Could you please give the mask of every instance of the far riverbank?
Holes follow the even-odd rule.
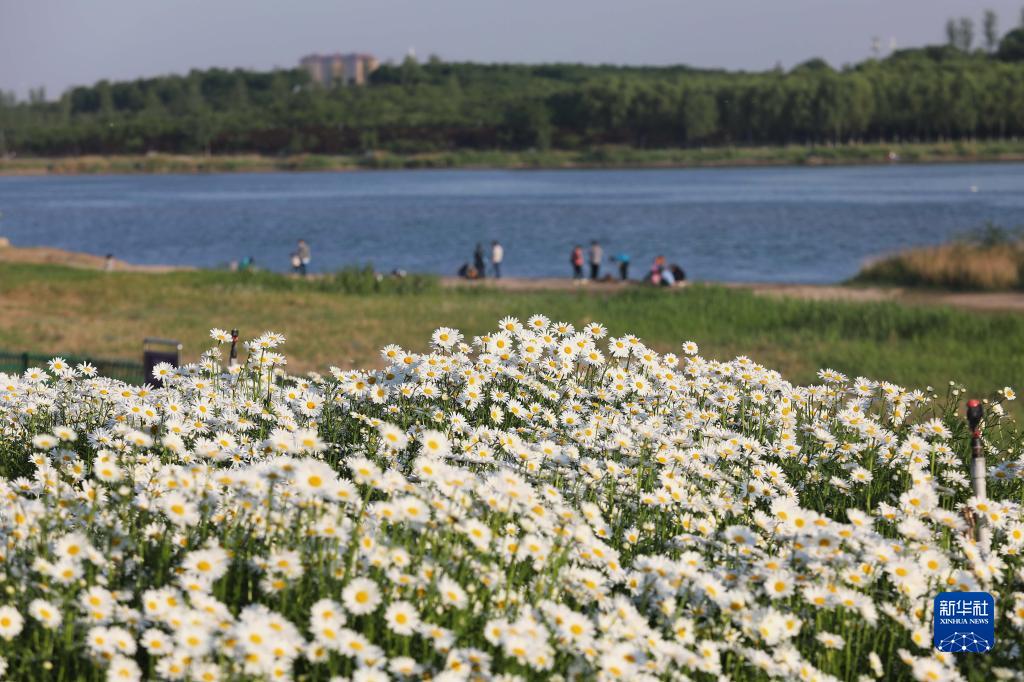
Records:
[[[994,162],[1024,161],[1024,140],[968,143],[855,144],[832,146],[725,147],[685,149],[639,149],[611,146],[578,151],[481,151],[465,150],[406,155],[378,152],[355,155],[320,155],[312,154],[271,156],[252,154],[176,155],[155,153],[135,155],[88,155],[54,158],[0,158],[0,175],[65,175],[88,174],[276,172],[285,171],[342,171],[396,169],[599,169],[862,165]]]

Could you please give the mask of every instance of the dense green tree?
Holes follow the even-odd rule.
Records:
[[[161,115],[166,109],[164,104],[155,88],[146,88],[144,96],[143,110],[151,116]]]
[[[813,124],[809,126],[812,136],[816,141],[825,140],[838,141],[842,139],[844,125],[846,118],[843,81],[830,72],[816,78],[816,87],[813,97]]]
[[[704,89],[691,89],[683,93],[682,100],[682,110],[683,128],[686,141],[690,144],[702,144],[708,142],[717,130],[718,124],[718,113],[717,102],[712,93]]]
[[[971,74],[961,71],[955,74],[944,74],[943,81],[946,107],[945,112],[947,116],[947,127],[945,132],[947,137],[968,138],[975,136],[978,121],[978,113],[977,100],[978,88],[975,78]]]
[[[241,75],[237,75],[234,81],[230,95],[228,99],[228,110],[243,111],[250,106],[248,88],[245,77]]]
[[[97,104],[99,113],[108,118],[112,117],[115,111],[115,105],[111,86],[108,81],[104,80],[98,83],[96,87],[97,95]]]
[[[632,100],[628,118],[628,127],[632,133],[634,145],[641,148],[666,147],[678,145],[682,124],[675,119],[679,106],[679,94],[674,88],[643,85],[637,91]]]
[[[414,85],[422,81],[423,77],[423,70],[414,56],[408,55],[402,63],[401,70],[400,82],[406,85]]]
[[[504,124],[505,137],[503,141],[510,147],[522,149],[526,148],[545,149],[550,148],[553,129],[551,124],[549,111],[542,101],[528,101],[511,105],[506,112]]]
[[[756,84],[752,95],[751,112],[751,127],[754,132],[749,141],[757,141],[773,143],[784,143],[790,141],[788,128],[785,123],[787,112],[787,95],[783,79],[780,75],[774,74],[764,82]]]
[[[861,74],[851,74],[841,81],[842,87],[842,100],[845,112],[845,124],[837,141],[848,139],[861,140],[870,127],[875,111],[876,102],[871,83],[867,77]]]
[[[974,21],[968,17],[962,17],[956,20],[950,18],[947,22],[945,28],[947,44],[963,52],[970,52],[974,41]]]
[[[1005,61],[1024,61],[1024,27],[1013,30],[1006,34],[1001,41],[997,53],[998,58]]]
[[[984,13],[983,22],[983,31],[985,43],[985,48],[989,53],[994,52],[997,47],[999,42],[998,23],[998,18],[995,12],[987,8]]]
[[[956,20],[951,18],[946,21],[945,28],[946,43],[951,46],[957,47],[959,38],[958,26]]]
[[[185,142],[187,151],[192,152],[200,151],[208,155],[212,152],[212,141],[214,133],[214,113],[206,98],[203,86],[205,78],[200,72],[192,71],[186,79],[184,101],[185,120],[187,124],[187,129],[191,134],[187,137]]]
[[[792,77],[785,80],[787,99],[786,114],[782,123],[784,131],[784,139],[792,140],[801,143],[813,143],[819,141],[817,125],[817,121],[820,117],[817,110],[819,107],[816,98],[818,87],[816,78],[806,77]]]

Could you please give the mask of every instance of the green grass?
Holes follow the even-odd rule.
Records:
[[[919,163],[971,161],[1018,161],[1024,159],[1024,142],[991,141],[971,143],[876,143],[823,146],[786,145],[781,146],[642,149],[618,145],[599,146],[580,150],[477,150],[465,149],[437,152],[406,154],[380,151],[363,154],[337,155],[304,154],[289,156],[262,156],[254,154],[217,155],[213,156],[164,154],[0,159],[0,174],[185,173],[204,172],[319,171],[337,171],[367,169],[470,168],[594,168],[817,165],[886,164],[889,151],[898,153],[902,162]]]
[[[174,337],[184,342],[186,359],[195,359],[208,345],[209,327],[239,328],[246,339],[270,328],[288,334],[286,349],[293,371],[379,364],[377,350],[391,341],[416,351],[425,350],[431,331],[441,325],[456,326],[468,335],[484,333],[506,314],[524,317],[537,312],[578,324],[598,319],[614,334],[635,333],[660,351],[678,351],[683,340],[695,340],[707,356],[723,359],[742,354],[781,371],[791,380],[808,383],[820,366],[892,381],[913,387],[942,386],[952,379],[965,383],[976,393],[986,393],[1024,380],[1024,317],[1008,313],[976,313],[929,306],[904,306],[894,303],[823,302],[759,297],[747,291],[701,286],[674,291],[639,289],[510,292],[486,288],[444,289],[431,277],[372,284],[356,272],[326,280],[305,281],[267,273],[248,275],[228,272],[112,273],[38,265],[1,265],[0,270],[0,349],[129,358],[139,357],[144,336]]]

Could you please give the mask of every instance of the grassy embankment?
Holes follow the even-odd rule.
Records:
[[[707,357],[728,358],[742,353],[781,371],[793,381],[812,382],[816,369],[825,366],[918,387],[944,385],[949,379],[961,380],[980,393],[1024,381],[1024,358],[1018,351],[1024,341],[1024,317],[1010,314],[960,312],[944,308],[760,298],[749,292],[699,286],[674,291],[613,287],[574,292],[508,292],[484,288],[442,289],[430,278],[404,282],[404,290],[374,291],[373,279],[351,274],[339,279],[302,281],[279,275],[215,272],[109,273],[52,266],[10,264],[0,267],[0,348],[55,353],[88,353],[95,357],[138,357],[143,336],[175,337],[184,342],[188,360],[210,345],[208,328],[237,326],[247,338],[271,328],[289,335],[285,349],[294,371],[379,364],[377,350],[390,341],[421,352],[432,330],[441,324],[460,327],[468,336],[490,330],[503,315],[524,317],[539,311],[557,320],[605,322],[612,334],[635,333],[657,349],[678,351],[682,340],[696,340]]]
[[[901,161],[913,163],[1024,160],[1024,142],[998,142],[903,144],[854,144],[834,146],[720,147],[692,149],[666,149],[652,150],[613,146],[577,151],[480,151],[466,150],[406,155],[386,153],[329,156],[307,154],[290,156],[228,155],[219,156],[183,155],[93,156],[53,158],[0,158],[0,174],[194,173],[199,172],[334,171],[364,169],[441,168],[511,168],[697,167],[873,164],[886,163],[889,151],[898,153]]]
[[[1024,233],[1021,229],[1011,230],[992,224],[988,224],[946,244],[904,250],[865,266],[854,279],[853,283],[893,285],[911,287],[943,289],[958,291],[1013,291],[1024,290]]]

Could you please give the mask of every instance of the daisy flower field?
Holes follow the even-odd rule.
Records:
[[[268,332],[248,343],[240,365],[228,365],[222,345],[229,334],[212,329],[212,347],[195,365],[156,368],[161,387],[127,385],[60,359],[0,381],[0,672],[14,680],[288,680],[370,682],[381,680],[1024,680],[1024,462],[1020,429],[1004,408],[1016,395],[1008,386],[986,402],[987,500],[972,497],[963,386],[926,393],[885,381],[822,369],[813,385],[798,385],[743,356],[727,362],[704,359],[696,344],[680,339],[679,354],[656,353],[633,335],[610,338],[603,324],[574,325],[537,316],[502,319],[491,333],[469,339],[454,327],[437,329],[425,354],[387,345],[380,369],[289,375],[283,334]],[[932,598],[946,591],[987,591],[995,597],[997,645],[985,656],[938,653],[932,645]],[[986,523],[990,540],[976,541],[978,523]]]

